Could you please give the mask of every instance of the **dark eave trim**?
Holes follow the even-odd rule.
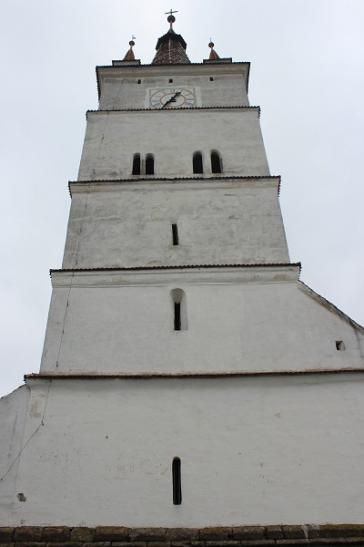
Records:
[[[148,112],[152,113],[161,112],[165,113],[168,112],[188,112],[193,111],[216,110],[222,111],[239,110],[255,110],[258,112],[258,116],[260,119],[261,110],[260,106],[220,106],[218,105],[214,106],[197,107],[179,108],[170,108],[166,109],[160,108],[156,109],[152,108],[137,108],[115,109],[91,109],[86,111],[86,120],[88,115],[96,113],[100,114],[118,112]]]
[[[264,268],[298,267],[301,272],[301,262],[296,263],[269,263],[257,264],[259,263],[251,264],[221,264],[183,265],[148,266],[120,267],[83,268],[50,269],[50,277],[54,273],[67,273],[98,272],[134,271],[153,271],[197,269],[209,269],[232,268],[241,269]]]
[[[342,374],[364,374],[364,368],[320,369],[290,370],[268,371],[251,371],[229,372],[210,372],[206,373],[192,372],[170,373],[159,373],[155,372],[149,373],[90,374],[70,373],[32,373],[24,375],[24,380],[37,379],[42,379],[51,380],[55,379],[62,380],[83,380],[87,379],[92,380],[129,379],[178,379],[191,378],[212,379],[216,378],[257,377],[286,376],[297,376],[327,374],[335,375]]]

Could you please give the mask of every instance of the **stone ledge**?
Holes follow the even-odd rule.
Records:
[[[77,527],[55,526],[36,526],[0,527],[0,547],[218,547],[279,546],[292,547],[302,545],[337,547],[341,545],[353,545],[364,547],[364,524],[335,524],[309,525],[281,525],[187,528],[132,528],[120,526]]]

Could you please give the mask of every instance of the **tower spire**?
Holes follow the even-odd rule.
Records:
[[[214,45],[215,45],[210,38],[210,43],[209,41],[208,47],[210,47],[209,61],[210,60],[212,61],[220,59],[219,55],[217,53],[214,49]]]
[[[123,61],[134,61],[135,59],[134,50],[133,52],[133,47],[135,44],[135,36],[132,36],[130,41],[129,42],[129,46],[130,46],[123,59]]]
[[[173,24],[176,20],[173,14],[178,12],[171,10],[165,14],[168,14],[167,20],[170,26],[169,30],[166,34],[159,38],[156,47],[157,52],[151,64],[189,64],[190,62],[185,50],[186,50],[187,44],[181,35],[174,33]]]

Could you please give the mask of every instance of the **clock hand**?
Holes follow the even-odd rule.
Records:
[[[176,97],[178,97],[181,93],[181,91],[176,92],[166,103],[162,106],[162,109],[167,105],[170,103],[174,102],[176,101]]]

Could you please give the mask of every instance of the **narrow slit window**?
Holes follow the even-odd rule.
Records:
[[[180,331],[181,329],[181,303],[179,302],[175,302],[174,305],[174,330],[176,331]]]
[[[171,77],[169,80],[169,83],[173,83],[173,79]]]
[[[134,175],[140,175],[141,169],[141,163],[140,154],[134,154],[133,160],[132,173]]]
[[[341,340],[339,340],[335,342],[336,348],[336,350],[340,351],[344,351],[345,349],[345,345],[343,341]]]
[[[210,77],[210,81],[214,81],[214,78],[212,77]]]
[[[214,151],[212,151],[211,154],[211,169],[212,173],[222,173],[222,164],[220,156],[218,152]]]
[[[172,463],[172,474],[173,496],[173,505],[179,505],[182,503],[182,499],[181,476],[181,461],[179,457],[174,457]]]
[[[148,175],[154,175],[154,156],[151,154],[147,154],[145,162],[145,174]]]
[[[172,238],[173,246],[178,246],[179,244],[178,228],[177,224],[172,224]]]
[[[196,174],[202,174],[203,172],[203,161],[201,152],[195,152],[193,155],[193,173]]]
[[[172,328],[175,331],[182,331],[187,330],[187,320],[186,299],[186,295],[182,289],[174,289],[171,291],[172,303],[172,311],[173,315]]]

